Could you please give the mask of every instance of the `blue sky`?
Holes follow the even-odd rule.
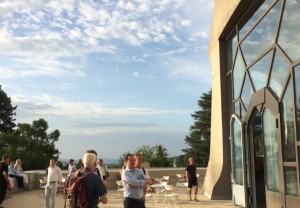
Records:
[[[5,0],[0,2],[0,83],[3,89],[12,100],[12,104],[18,106],[16,113],[17,123],[29,123],[42,117],[48,122],[49,132],[58,129],[61,133],[57,146],[61,152],[61,159],[80,158],[85,150],[94,148],[103,159],[117,159],[126,151],[132,152],[142,145],[163,145],[167,150],[170,157],[182,154],[181,149],[186,147],[184,139],[193,123],[191,114],[198,109],[197,102],[202,94],[209,91],[211,86],[211,71],[208,55],[208,46],[214,1],[208,0],[93,0],[86,1],[68,0],[35,0],[17,1]]]

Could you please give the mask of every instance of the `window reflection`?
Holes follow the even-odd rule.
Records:
[[[248,75],[246,75],[243,88],[241,96],[241,100],[243,101],[245,108],[247,108],[249,104],[251,97],[252,93],[253,95],[253,91]]]
[[[284,169],[285,181],[285,185],[286,193],[287,195],[298,196],[298,190],[297,169],[294,167],[285,167]]]
[[[279,192],[279,177],[278,156],[278,150],[277,133],[275,116],[273,114],[269,109],[265,109],[263,115],[263,134],[264,138],[265,154],[265,165],[266,183],[269,190]]]
[[[261,21],[251,32],[243,41],[241,44],[242,51],[245,58],[246,64],[248,65],[264,51],[272,44],[273,44],[275,40],[277,27],[279,19],[279,13],[281,5],[281,1],[280,1],[275,4],[275,5]]]
[[[273,50],[272,50],[264,56],[250,68],[249,67],[249,72],[251,79],[252,79],[255,91],[257,91],[261,89],[266,86],[268,76],[270,67],[272,54]]]
[[[244,35],[252,28],[254,24],[257,20],[265,11],[270,5],[271,4],[273,0],[266,0],[258,9],[255,13],[247,22],[240,30],[239,33],[239,37],[242,38],[243,38]]]
[[[285,8],[282,19],[281,26],[278,39],[278,43],[283,49],[289,57],[291,59],[294,61],[300,58],[300,38],[299,34],[300,28],[300,20],[299,22],[300,16],[300,3],[299,1],[295,1],[287,0],[285,3]]]
[[[227,44],[227,71],[231,70],[232,68],[233,61],[235,57],[236,53],[237,45],[237,35],[233,35],[235,36],[233,38],[228,40],[226,44]]]
[[[296,119],[298,132],[297,136],[297,140],[300,141],[300,131],[299,133],[300,129],[300,65],[296,66],[298,67],[295,67],[294,71],[295,77],[295,89],[296,99],[295,97],[296,105],[296,114],[297,118]]]
[[[245,67],[243,59],[240,52],[239,50],[237,56],[233,71],[234,87],[234,98],[240,97],[239,96],[243,79],[245,71]]]
[[[234,177],[236,184],[238,184],[243,185],[243,171],[242,152],[242,135],[241,124],[235,119],[233,119],[232,122],[232,133],[233,147],[233,165]]]
[[[292,90],[291,81],[289,81],[289,83],[284,95],[283,100],[281,105],[282,127],[282,141],[283,155],[284,161],[291,162],[297,161],[296,160],[295,148],[294,127],[294,120],[293,103]]]
[[[271,87],[271,88],[276,94],[279,97],[282,91],[282,89],[286,81],[287,77],[289,74],[289,65],[286,61],[279,53],[275,51],[275,55],[271,73],[270,82],[269,86]]]

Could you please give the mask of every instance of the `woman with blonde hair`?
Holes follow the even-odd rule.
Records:
[[[24,172],[21,166],[21,160],[19,159],[17,159],[15,164],[14,167],[16,170],[18,174],[19,175],[23,177],[23,180],[24,184],[28,184],[29,180],[28,182],[28,177]]]

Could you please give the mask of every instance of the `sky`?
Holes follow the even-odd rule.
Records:
[[[95,149],[100,157],[104,159],[119,159],[124,152],[133,152],[143,145],[163,145],[170,157],[182,155],[182,149],[188,147],[184,139],[194,121],[190,115],[199,109],[197,102],[202,94],[211,90],[211,68],[208,56],[208,48],[214,0],[56,0],[1,0],[0,7],[0,84],[3,91],[11,98],[13,106],[17,105],[16,116],[16,123],[29,123],[40,118],[46,119],[49,126],[48,133],[58,129],[61,134],[56,145],[60,152],[60,159],[81,158],[86,149]]]

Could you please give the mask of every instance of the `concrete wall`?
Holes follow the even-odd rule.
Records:
[[[211,199],[231,199],[230,166],[230,148],[228,127],[229,123],[229,116],[227,110],[227,88],[225,80],[226,72],[224,65],[226,56],[222,50],[222,37],[221,37],[225,30],[228,30],[228,23],[232,18],[236,8],[245,1],[237,0],[215,0],[213,19],[211,30],[209,53],[212,71],[212,103],[211,126],[211,135],[210,156],[204,183],[204,194]]]

